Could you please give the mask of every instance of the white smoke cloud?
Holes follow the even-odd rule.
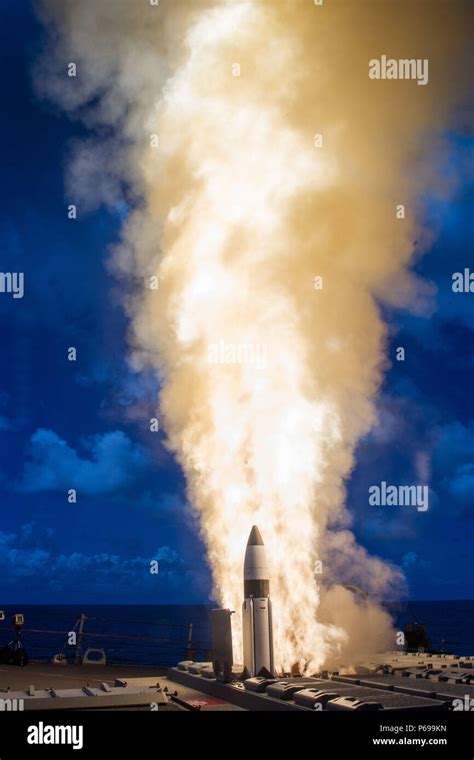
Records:
[[[462,26],[454,10],[439,21],[432,4],[392,3],[314,4],[305,0],[163,0],[157,7],[125,0],[44,0],[42,15],[54,36],[36,72],[37,89],[96,131],[92,154],[80,149],[70,171],[69,191],[91,206],[99,200],[112,203],[125,185],[135,201],[112,265],[117,275],[143,284],[151,274],[159,277],[159,291],[139,287],[127,303],[134,368],[154,368],[162,382],[159,406],[170,446],[186,474],[189,498],[197,511],[213,574],[215,598],[223,605],[240,609],[243,550],[252,524],[259,524],[268,550],[275,621],[276,663],[312,670],[343,657],[347,663],[390,641],[390,619],[375,602],[357,602],[351,593],[330,583],[359,583],[377,599],[401,586],[401,572],[359,548],[349,528],[344,484],[354,465],[354,446],[376,421],[375,398],[386,365],[385,332],[376,300],[420,310],[420,299],[429,303],[431,294],[406,270],[415,249],[422,253],[435,234],[420,223],[420,196],[451,190],[433,167],[441,165],[446,153],[439,135],[449,127],[449,106],[460,99],[463,84],[456,78],[456,52],[462,49]],[[368,61],[382,50],[394,58],[411,56],[430,59],[430,84],[368,80]],[[265,366],[246,361],[209,363],[209,347],[222,341],[228,346],[265,347]],[[69,61],[77,62],[78,77],[65,76]],[[396,205],[405,205],[406,219],[396,219]],[[322,559],[322,575],[314,575],[315,560]],[[321,149],[313,145],[316,132],[324,137]],[[97,138],[105,140],[103,156],[97,148]],[[314,288],[315,277],[322,277],[322,289]],[[158,136],[158,148],[151,147],[151,135]]]

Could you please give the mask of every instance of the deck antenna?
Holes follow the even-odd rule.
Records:
[[[79,626],[77,635],[76,646],[75,658],[74,662],[76,665],[80,664],[81,656],[81,647],[82,639],[83,635],[84,623],[87,618],[83,612],[80,617],[76,623]]]

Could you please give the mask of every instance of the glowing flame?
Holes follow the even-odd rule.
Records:
[[[340,413],[333,401],[310,372],[311,332],[302,329],[291,267],[301,261],[298,239],[288,235],[288,209],[299,195],[325,193],[337,180],[336,160],[315,149],[309,139],[287,124],[279,104],[278,82],[286,90],[286,71],[295,51],[276,47],[265,65],[274,72],[273,97],[266,104],[237,77],[213,67],[236,37],[255,47],[266,19],[262,8],[245,2],[217,8],[204,15],[188,34],[189,59],[170,81],[147,127],[158,132],[163,149],[152,161],[148,152],[141,166],[149,186],[147,197],[171,183],[176,156],[185,155],[186,184],[177,186],[176,203],[168,190],[165,205],[160,191],[156,200],[157,215],[166,217],[159,270],[160,296],[144,302],[135,325],[139,344],[148,343],[148,324],[160,326],[157,341],[164,384],[161,406],[171,446],[186,472],[191,500],[198,510],[213,573],[216,597],[224,606],[239,610],[242,597],[242,557],[250,526],[255,522],[263,528],[271,571],[271,592],[274,606],[276,663],[287,668],[298,662],[300,669],[319,667],[346,636],[344,630],[317,622],[318,589],[313,572],[321,525],[314,512],[318,486],[323,482],[329,451],[341,441]],[[317,298],[308,277],[306,306],[319,321]],[[241,652],[240,616],[234,618],[236,652]],[[192,130],[180,131],[181,124],[193,125]],[[210,355],[221,346],[216,362]],[[286,279],[278,270],[288,268]]]

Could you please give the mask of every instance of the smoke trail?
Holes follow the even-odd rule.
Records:
[[[368,649],[388,644],[389,618],[373,601],[360,607],[349,593],[331,583],[360,583],[375,599],[401,585],[400,571],[366,553],[353,539],[343,483],[352,469],[355,444],[376,420],[374,400],[385,365],[385,331],[376,301],[380,300],[421,310],[431,293],[407,271],[416,238],[421,252],[433,235],[420,224],[419,196],[450,190],[433,166],[442,164],[444,149],[439,135],[448,125],[448,107],[459,100],[463,84],[456,79],[456,50],[462,49],[460,17],[439,3],[329,3],[319,7],[308,0],[161,1],[158,7],[124,0],[103,1],[46,0],[42,19],[53,31],[54,53],[44,55],[36,76],[38,88],[96,131],[94,141],[75,147],[68,193],[89,206],[101,201],[115,203],[126,185],[136,200],[112,266],[121,277],[141,283],[158,275],[159,291],[138,287],[128,305],[135,367],[153,366],[161,380],[160,410],[169,442],[186,475],[189,498],[197,511],[213,574],[215,598],[236,611],[241,603],[243,550],[252,523],[260,525],[268,551],[275,618],[276,663],[312,670],[343,656],[352,660]],[[371,81],[367,61],[383,53],[394,58],[429,58],[431,80],[426,87],[411,81]],[[78,77],[64,75],[68,61],[77,62]],[[395,216],[398,203],[407,209],[404,221]]]

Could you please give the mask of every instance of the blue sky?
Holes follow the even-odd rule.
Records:
[[[211,586],[203,548],[185,498],[183,476],[157,434],[147,427],[158,388],[152,377],[135,375],[126,363],[126,326],[117,285],[105,267],[108,248],[118,237],[124,208],[99,209],[75,222],[68,221],[63,171],[70,141],[83,132],[50,106],[37,102],[31,88],[31,68],[41,37],[40,29],[26,3],[4,3],[0,51],[4,115],[0,122],[0,272],[25,272],[25,297],[20,301],[0,293],[1,348],[0,353],[0,483],[2,510],[0,529],[0,566],[3,603],[206,603]],[[418,317],[390,309],[384,312],[390,328],[390,358],[394,358],[396,346],[405,346],[406,362],[393,362],[379,396],[380,424],[358,446],[356,468],[348,485],[348,503],[354,515],[353,532],[369,551],[404,567],[413,599],[472,598],[472,545],[474,534],[474,422],[472,398],[474,331],[473,294],[454,294],[451,289],[451,273],[474,265],[472,254],[472,178],[467,169],[473,145],[453,134],[451,166],[461,178],[454,198],[429,210],[441,228],[435,246],[414,266],[418,274],[438,287],[432,317]],[[431,487],[429,512],[374,510],[367,500],[368,487],[383,480],[394,484],[416,482],[429,471]],[[155,557],[160,563],[159,575],[150,575],[148,563]],[[68,488],[78,489],[77,504],[67,502]],[[67,362],[68,346],[77,348],[77,362]]]

